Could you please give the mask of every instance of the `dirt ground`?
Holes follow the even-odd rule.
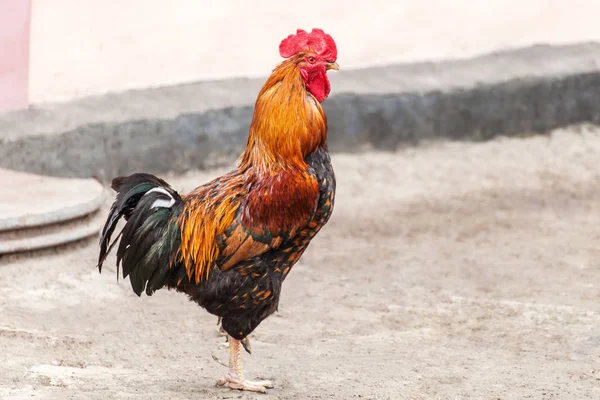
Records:
[[[131,292],[128,281],[117,283],[112,265],[100,276],[94,268],[98,244],[94,241],[27,257],[12,257],[0,261],[0,399],[332,399],[600,399],[600,390],[600,130],[582,127],[526,139],[501,139],[484,143],[438,143],[390,153],[333,156],[338,179],[338,194],[333,218],[317,237],[284,284],[279,313],[264,321],[253,335],[253,354],[245,358],[248,377],[274,379],[276,386],[266,395],[247,394],[213,386],[226,369],[210,358],[213,351],[224,359],[227,351],[217,349],[223,339],[216,334],[216,319],[178,293],[165,291],[139,299]],[[188,190],[222,171],[167,178],[179,189]]]

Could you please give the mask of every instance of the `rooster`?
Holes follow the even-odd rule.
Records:
[[[217,381],[218,386],[263,393],[273,386],[271,381],[246,381],[242,365],[241,349],[248,337],[264,319],[277,310],[283,282],[312,239],[327,222],[333,210],[335,189],[335,177],[327,147],[327,120],[320,103],[328,97],[330,90],[327,70],[338,70],[336,45],[331,36],[318,28],[309,33],[301,29],[284,39],[279,46],[280,54],[285,60],[275,68],[258,95],[246,147],[232,171],[181,196],[160,178],[143,172],[115,178],[111,186],[117,193],[101,235],[98,268],[100,272],[108,254],[117,243],[117,273],[121,267],[123,277],[129,277],[133,291],[139,296],[144,292],[149,295],[164,287],[187,294],[189,298],[219,318],[228,338],[229,354],[229,373]],[[120,217],[127,221],[116,239],[110,243]]]

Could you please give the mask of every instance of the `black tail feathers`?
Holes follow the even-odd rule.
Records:
[[[180,243],[180,233],[175,216],[181,209],[184,200],[164,180],[149,174],[137,173],[126,177],[118,177],[112,180],[112,188],[118,193],[101,234],[98,268],[101,273],[103,262],[120,238],[120,242],[117,251],[117,268],[122,263],[123,278],[130,276],[132,288],[139,296],[145,287],[148,295],[164,286],[173,256],[178,250]],[[110,241],[118,222],[122,216],[128,222],[112,243]]]

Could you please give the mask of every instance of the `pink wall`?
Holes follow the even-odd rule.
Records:
[[[29,49],[31,4],[31,0],[0,0],[0,111],[11,110],[28,107]]]

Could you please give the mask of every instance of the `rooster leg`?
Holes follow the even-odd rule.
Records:
[[[248,354],[251,354],[251,343],[249,337],[250,336],[248,336],[241,340],[241,342],[245,350]],[[221,324],[221,317],[218,317],[218,323],[217,321],[218,329],[218,334],[222,336],[228,336],[226,332],[223,328]],[[227,347],[227,341],[224,343],[219,345],[219,349],[223,349]]]
[[[266,388],[273,388],[272,382],[267,380],[261,381],[251,381],[245,380],[242,362],[242,345],[241,341],[235,339],[230,336],[228,336],[230,354],[229,365],[229,371],[227,375],[217,381],[217,386],[228,387],[233,389],[266,393]]]

